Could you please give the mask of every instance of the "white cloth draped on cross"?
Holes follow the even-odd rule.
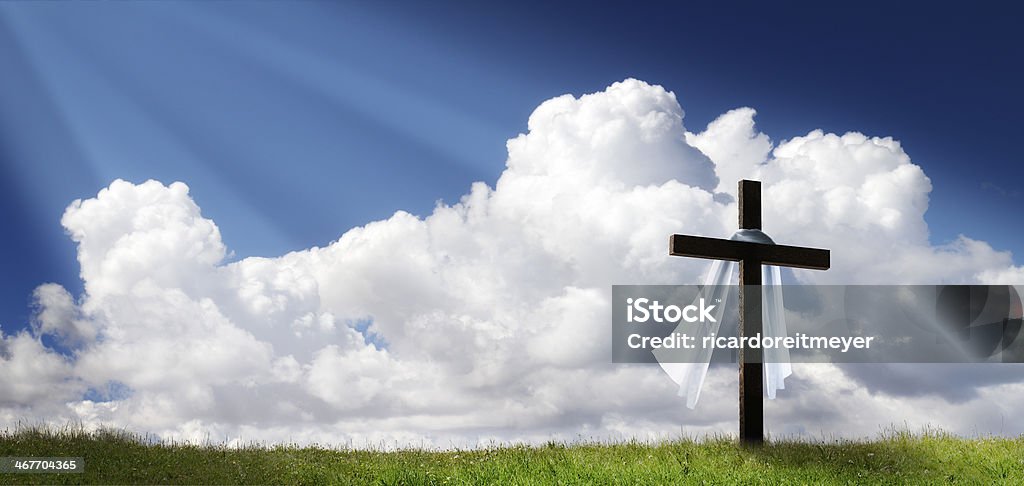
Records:
[[[688,409],[695,408],[709,368],[713,347],[698,346],[694,349],[666,351],[662,349],[655,350],[654,354],[662,368],[679,387],[679,396],[685,397]],[[681,323],[674,331],[694,336],[696,343],[702,343],[704,337],[718,335],[723,313],[728,303],[729,288],[736,272],[737,261],[713,260],[704,282],[705,287],[711,294],[704,294],[705,298],[718,304],[714,311],[715,322],[691,323]],[[781,281],[781,268],[765,264],[762,268],[762,318],[765,337],[785,337],[787,332],[783,309]],[[772,347],[763,350],[765,381],[765,386],[768,397],[774,400],[777,390],[784,389],[784,379],[792,374],[789,351],[784,348]],[[768,244],[775,244],[763,231],[754,229],[740,229],[729,240]]]

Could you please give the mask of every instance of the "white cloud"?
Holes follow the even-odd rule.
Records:
[[[0,389],[4,390],[0,398],[0,408],[9,413],[29,406],[42,405],[40,411],[51,412],[53,403],[75,398],[75,392],[82,389],[71,380],[72,373],[71,366],[60,356],[47,350],[40,341],[24,331],[12,336],[4,336],[0,332]]]
[[[33,330],[36,335],[48,334],[57,337],[64,346],[73,348],[95,340],[97,331],[93,322],[87,319],[80,318],[77,306],[70,294],[60,285],[50,283],[38,286],[32,294],[37,307]]]
[[[687,132],[685,135],[687,142],[709,156],[715,163],[719,182],[715,192],[732,192],[738,180],[751,177],[757,167],[765,162],[769,156],[773,146],[768,136],[755,130],[754,125],[754,118],[756,111],[751,108],[738,108],[723,114],[707,126],[706,130],[698,134]]]
[[[490,440],[546,440],[550,438],[653,436],[733,430],[736,378],[731,368],[713,369],[697,411],[687,411],[658,367],[610,365],[608,319],[611,284],[696,282],[704,270],[704,262],[667,257],[667,238],[673,231],[726,237],[735,229],[736,205],[727,202],[739,177],[765,181],[765,229],[776,241],[833,248],[833,270],[796,273],[802,281],[872,283],[971,281],[1016,272],[1010,255],[966,237],[945,246],[931,246],[924,217],[931,182],[894,139],[815,132],[777,144],[755,129],[752,108],[729,111],[699,133],[687,132],[674,94],[631,79],[592,95],[558,97],[541,104],[529,118],[529,132],[509,141],[507,167],[493,188],[477,182],[456,205],[440,205],[423,220],[404,212],[349,231],[330,244],[280,256],[221,264],[226,251],[215,223],[203,216],[184,184],[114,182],[94,198],[69,205],[62,221],[77,246],[86,291],[77,302],[60,287],[49,283],[37,289],[37,334],[52,334],[75,343],[74,355],[67,361],[24,333],[2,339],[0,384],[13,390],[0,404],[0,419],[39,418],[113,424],[180,438],[206,437],[378,444],[383,440],[447,445]],[[955,431],[971,427],[942,396],[900,398],[863,386],[863,378],[834,367],[806,366],[770,412],[785,431],[818,433],[827,423],[791,426],[837,409],[852,416],[826,422],[837,432],[850,422],[889,424],[901,399],[929,407]],[[977,396],[1019,399],[1021,389],[990,380]],[[111,401],[79,400],[86,386]]]

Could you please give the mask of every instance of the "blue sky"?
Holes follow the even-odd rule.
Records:
[[[6,207],[1,251],[0,320],[7,334],[27,323],[32,288],[49,280],[80,291],[74,246],[59,224],[63,209],[74,199],[91,197],[114,179],[185,181],[206,216],[216,221],[233,256],[274,255],[333,241],[348,228],[385,217],[399,209],[426,215],[439,199],[452,203],[477,179],[493,184],[505,164],[505,140],[525,131],[528,114],[542,101],[564,93],[587,94],[630,76],[674,90],[686,112],[685,125],[695,131],[729,108],[756,107],[761,131],[785,139],[818,128],[838,133],[850,130],[897,138],[934,183],[927,219],[936,244],[964,233],[1022,256],[1024,233],[1012,213],[1024,201],[1016,182],[1024,179],[1016,118],[1024,109],[1019,90],[1024,44],[1014,22],[1020,16],[997,5],[965,6],[791,3],[784,7],[733,3],[713,9],[704,3],[643,5],[422,3],[155,3],[3,3],[0,9],[0,204]]]

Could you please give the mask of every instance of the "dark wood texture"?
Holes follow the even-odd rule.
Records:
[[[830,268],[830,250],[778,245],[685,235],[671,235],[669,255],[699,258],[738,261],[752,259],[760,261],[762,265],[770,265],[823,270]]]
[[[739,426],[740,438],[744,443],[756,445],[763,443],[763,361],[760,349],[745,349],[741,347],[738,352],[739,380]],[[757,244],[757,246],[742,246],[739,267],[739,337],[752,336],[762,332],[761,291],[762,279],[761,262],[765,260],[759,254],[768,252],[774,245]],[[741,180],[738,185],[738,213],[739,217],[738,226],[742,229],[761,229],[761,182]]]
[[[739,425],[741,442],[754,444],[763,443],[763,359],[760,349],[746,349],[742,347],[738,351],[739,375]],[[740,280],[739,305],[739,337],[752,336],[762,332],[761,290],[762,280],[761,265],[756,259],[742,259],[739,265]]]
[[[738,182],[738,223],[740,229],[762,229],[761,208],[761,185],[760,181],[742,180]]]

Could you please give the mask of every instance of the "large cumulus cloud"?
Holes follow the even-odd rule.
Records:
[[[89,200],[72,202],[61,221],[77,246],[85,294],[75,297],[54,283],[38,287],[35,326],[0,341],[0,389],[0,420],[37,419],[117,425],[177,438],[207,437],[379,444],[384,440],[416,445],[586,437],[640,437],[733,430],[735,418],[734,370],[713,369],[697,411],[687,411],[658,367],[610,365],[610,285],[626,283],[685,283],[698,281],[705,263],[667,256],[667,236],[675,231],[728,237],[736,222],[735,183],[741,176],[765,181],[765,230],[778,241],[833,248],[834,268],[827,273],[795,272],[801,281],[841,283],[966,282],[1020,274],[1010,255],[966,236],[943,246],[930,245],[925,219],[931,182],[895,139],[816,131],[775,144],[755,128],[753,109],[730,110],[698,133],[687,131],[675,94],[637,80],[626,80],[593,95],[557,97],[540,105],[529,118],[528,132],[508,141],[507,168],[493,187],[477,182],[455,205],[440,204],[424,219],[404,212],[345,232],[335,242],[273,258],[250,258],[224,265],[226,247],[214,222],[204,217],[183,183],[116,181]],[[959,407],[971,399],[945,400],[939,387],[901,399],[890,384],[864,385],[871,375],[827,366],[798,366],[793,388],[767,411],[781,433],[842,432],[851,421],[885,424],[910,420],[899,403],[930,407],[954,431],[974,426]],[[986,381],[970,398],[1021,397],[1020,385],[1007,377]],[[41,336],[52,335],[71,351],[60,354],[42,345]]]

